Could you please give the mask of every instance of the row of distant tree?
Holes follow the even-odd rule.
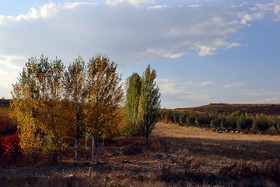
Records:
[[[99,142],[106,137],[119,134],[126,136],[138,135],[142,135],[148,138],[156,123],[160,104],[160,94],[155,82],[156,72],[149,65],[141,77],[136,73],[129,77],[126,84],[126,97],[124,103],[124,92],[121,82],[121,78],[117,71],[117,64],[111,61],[105,56],[99,55],[90,59],[87,65],[80,56],[71,64],[66,68],[59,58],[52,61],[43,56],[39,58],[30,58],[23,69],[16,84],[14,84],[12,93],[13,99],[10,111],[10,118],[16,121],[19,140],[19,145],[24,155],[28,157],[35,157],[41,154],[52,154],[53,162],[57,162],[57,154],[64,146],[62,136],[70,136],[75,138],[75,159],[79,163],[80,138],[92,139],[92,160],[98,161],[99,154],[98,151]],[[137,74],[137,84],[133,82]],[[136,89],[136,95],[134,95],[134,89]]]
[[[253,130],[254,132],[265,133],[269,128],[274,127],[280,134],[280,116],[272,116],[260,114],[252,115],[245,113],[245,114],[238,111],[234,112],[230,115],[220,114],[214,111],[210,111],[203,113],[185,112],[181,112],[169,110],[161,110],[159,114],[160,120],[167,122],[179,123],[183,126],[193,126],[211,128],[215,129],[228,130],[234,130],[246,132]]]

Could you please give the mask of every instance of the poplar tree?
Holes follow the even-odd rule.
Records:
[[[49,62],[48,59],[42,56],[38,59],[34,58],[30,58],[18,80],[18,81],[13,87],[13,106],[14,114],[19,123],[19,135],[21,139],[21,146],[26,153],[32,152],[28,147],[32,147],[36,150],[35,146],[26,145],[31,141],[31,145],[35,145],[39,147],[43,144],[47,147],[48,150],[52,152],[53,158],[53,163],[57,162],[57,151],[61,146],[60,135],[63,131],[61,124],[60,114],[62,110],[61,103],[63,88],[62,81],[63,79],[64,67],[61,61],[57,59],[53,62]]]
[[[41,122],[35,117],[38,115],[38,111],[39,101],[38,102],[39,94],[39,89],[37,85],[36,86],[36,81],[39,77],[35,74],[37,66],[36,59],[30,58],[23,69],[23,70],[18,79],[17,83],[13,85],[12,93],[13,99],[11,107],[12,111],[12,115],[17,121],[17,127],[19,132],[20,142],[20,146],[22,149],[24,154],[30,158],[34,158],[42,152],[44,147],[43,144],[43,139],[40,133],[42,126]]]
[[[94,161],[94,156],[97,163],[98,161],[98,142],[97,140],[113,133],[117,130],[117,124],[119,113],[120,103],[122,99],[123,95],[122,87],[120,83],[121,79],[117,72],[117,65],[105,56],[99,55],[91,59],[88,65],[88,87],[87,102],[86,112],[88,116],[87,119],[87,131],[91,134],[92,138],[92,161]]]
[[[156,85],[155,78],[156,80],[156,71],[151,69],[150,65],[149,65],[143,74],[141,81],[141,92],[139,101],[138,114],[138,122],[140,125],[141,132],[144,137],[146,137],[146,141],[147,140],[150,134],[155,127],[155,125],[157,121],[158,111],[160,108],[160,96],[159,89]]]
[[[68,69],[65,73],[64,85],[65,87],[65,99],[66,105],[65,109],[68,110],[68,116],[66,116],[68,120],[70,119],[69,123],[70,128],[72,131],[75,138],[75,158],[77,162],[78,165],[80,156],[79,151],[80,144],[79,139],[83,136],[85,125],[85,115],[83,111],[85,106],[87,89],[86,91],[86,68],[84,60],[80,57],[78,57],[73,63],[69,65]]]
[[[137,73],[133,73],[127,80],[126,98],[125,103],[127,118],[128,118],[127,125],[124,130],[127,137],[128,136],[135,134],[138,129],[137,125],[138,113],[139,101],[141,90],[141,78]]]

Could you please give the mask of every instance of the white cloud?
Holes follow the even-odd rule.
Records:
[[[248,22],[255,20],[259,20],[264,18],[265,14],[264,12],[258,12],[256,13],[250,14],[246,13],[244,14],[241,20],[241,24],[245,24],[244,25],[248,24]]]
[[[249,3],[246,1],[238,5],[231,5],[231,7],[243,7],[247,5]]]
[[[163,79],[158,79],[155,81],[166,83],[174,82],[174,80],[166,79],[167,78]]]
[[[274,14],[278,14],[276,15],[280,14],[280,5],[278,5],[274,7]]]
[[[75,2],[73,3],[67,3],[62,7],[67,9],[70,8],[68,9],[75,8],[81,6],[95,6],[100,4],[96,2],[97,3],[82,2]]]
[[[233,48],[241,46],[241,44],[236,42],[234,42],[230,44],[225,48],[230,49],[228,48]]]
[[[0,66],[1,64],[5,66],[7,66],[5,67],[11,70],[15,70],[16,71],[21,69],[22,68],[22,64],[26,59],[26,57],[22,56],[9,55],[5,55],[0,53]]]
[[[1,97],[11,98],[11,95],[10,95],[12,88],[12,83],[15,83],[19,74],[17,73],[19,72],[11,72],[4,69],[0,67],[0,97],[3,98]]]
[[[154,4],[155,2],[155,0],[106,0],[106,2],[108,5],[115,6],[119,4],[129,3],[130,4],[134,6],[138,6],[142,4]]]
[[[209,95],[205,94],[199,95],[202,93],[198,92],[197,92],[194,94],[181,96],[180,99],[189,100],[208,100],[212,97]]]
[[[280,91],[275,91],[264,89],[257,89],[253,90],[255,89],[249,90],[251,89],[247,89],[243,90],[243,91],[245,95],[254,96],[271,96],[269,97],[273,96],[280,95]]]
[[[215,85],[216,83],[212,81],[206,81],[204,82],[203,83],[202,81],[201,86],[204,86]]]
[[[160,87],[160,91],[162,94],[171,95],[180,94],[184,94],[188,83],[164,83],[166,84],[161,84]]]
[[[187,6],[190,7],[195,8],[200,7],[200,5],[195,4]]]
[[[274,12],[273,10],[274,14],[278,17],[274,20],[276,21],[280,21],[280,5],[276,5],[274,8]]]
[[[252,11],[258,13],[251,13],[251,15],[244,15],[246,16],[242,19],[241,23],[246,24],[247,24],[248,21],[251,21],[257,19],[261,19],[263,18],[265,14],[270,13],[274,13],[274,16],[276,16],[275,21],[279,21],[280,19],[280,1],[278,0],[274,0],[265,4],[263,3],[256,3],[255,6],[250,9]]]
[[[81,55],[85,58],[89,58],[97,53],[105,53],[115,61],[120,64],[129,64],[156,58],[178,58],[188,54],[192,54],[196,53],[201,56],[217,54],[217,49],[228,46],[227,38],[232,34],[237,32],[241,29],[238,20],[240,13],[238,9],[228,8],[202,7],[192,8],[184,7],[161,8],[150,10],[143,7],[137,7],[127,4],[119,6],[110,6],[102,4],[90,3],[67,3],[63,5],[59,4],[49,3],[38,8],[31,8],[29,14],[16,16],[1,16],[0,35],[0,53],[5,54],[12,54],[15,56],[29,56],[38,55],[45,53],[49,58],[62,57],[71,62],[77,55]],[[154,1],[125,1],[135,5],[143,3],[148,3],[152,4]],[[116,3],[120,1],[113,1]]]
[[[275,103],[280,101],[280,99],[278,98],[265,98],[267,99],[257,100],[253,102],[255,103]]]
[[[156,6],[151,6],[147,8],[148,10],[153,9],[157,9],[166,8],[169,6],[165,5],[154,5]]]
[[[40,18],[48,18],[56,15],[57,12],[59,7],[54,3],[50,2],[50,3],[44,5],[38,8],[39,9],[34,8],[30,8],[30,11],[26,14],[19,14],[19,15],[15,17],[11,16],[0,15],[0,25],[8,22],[14,21],[19,22],[25,20],[36,20]]]
[[[241,86],[244,84],[241,82],[235,82],[228,84],[224,86],[224,88],[237,87]]]

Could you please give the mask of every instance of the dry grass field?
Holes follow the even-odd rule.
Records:
[[[259,135],[233,134],[219,133],[193,127],[181,127],[176,124],[170,124],[158,123],[147,143],[144,138],[135,137],[126,139],[124,138],[115,138],[105,141],[105,148],[104,153],[99,163],[90,163],[90,150],[81,152],[82,162],[80,166],[73,165],[73,153],[69,150],[60,153],[60,158],[61,162],[55,166],[42,165],[30,167],[1,168],[0,173],[0,186],[114,186],[280,186],[280,136],[276,135]]]

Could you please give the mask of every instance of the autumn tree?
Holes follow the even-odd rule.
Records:
[[[19,77],[17,83],[13,85],[13,89],[12,94],[13,98],[12,107],[12,116],[16,118],[18,123],[18,127],[20,140],[20,145],[25,155],[28,155],[34,157],[38,155],[43,149],[43,140],[40,134],[42,127],[41,123],[37,120],[36,116],[38,116],[39,100],[38,102],[39,94],[39,88],[35,81],[38,79],[38,74],[36,74],[37,70],[37,59],[31,57],[26,64],[25,67]]]
[[[122,99],[123,95],[122,88],[120,84],[121,79],[117,72],[117,65],[108,58],[104,56],[99,55],[91,59],[88,65],[88,89],[86,110],[87,116],[87,130],[92,136],[92,162],[96,157],[96,162],[98,162],[98,138],[104,137],[113,133],[117,128],[117,122],[120,118],[119,117],[119,111],[120,103]]]
[[[26,153],[31,153],[35,151],[39,151],[45,147],[52,152],[53,158],[53,162],[57,162],[57,151],[61,146],[60,135],[63,129],[60,125],[60,114],[62,109],[60,103],[62,97],[63,87],[62,83],[64,70],[64,67],[61,61],[57,59],[53,62],[49,62],[48,59],[42,56],[38,59],[34,58],[30,58],[18,80],[18,81],[13,87],[13,105],[14,115],[17,119],[19,124],[18,128],[20,133],[19,135],[21,139],[20,145]]]
[[[160,96],[159,89],[156,85],[155,78],[156,80],[156,71],[151,69],[150,64],[146,69],[141,79],[141,90],[139,102],[138,113],[138,122],[139,122],[142,134],[147,139],[154,128],[157,121],[158,111],[160,108]]]
[[[86,68],[84,60],[80,57],[78,57],[73,63],[69,65],[68,69],[65,73],[65,78],[64,82],[65,90],[65,99],[66,105],[65,110],[68,110],[67,114],[69,115],[64,117],[68,120],[70,119],[69,123],[68,123],[75,139],[75,158],[78,164],[79,164],[79,149],[80,145],[79,140],[83,135],[85,126],[85,117],[84,112],[83,112],[86,100],[87,88],[86,83]]]

